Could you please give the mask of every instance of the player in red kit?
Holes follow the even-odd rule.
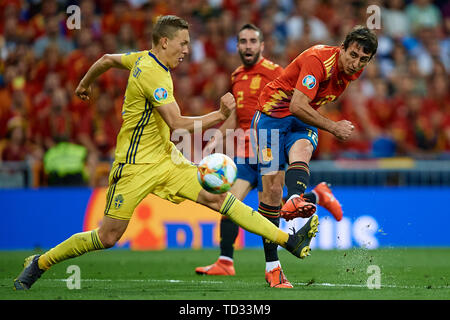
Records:
[[[376,35],[366,27],[356,26],[346,37],[342,45],[336,47],[321,45],[314,46],[304,51],[287,66],[282,75],[268,84],[260,94],[258,109],[253,118],[252,127],[257,134],[256,141],[259,158],[259,168],[262,179],[263,190],[271,190],[265,199],[275,205],[281,201],[283,181],[286,185],[288,190],[287,200],[281,209],[280,216],[288,220],[298,217],[309,217],[314,214],[316,208],[305,207],[306,201],[304,193],[309,181],[309,162],[318,142],[317,128],[327,131],[344,141],[348,139],[354,128],[353,124],[346,120],[335,122],[323,116],[317,109],[329,102],[336,100],[351,82],[357,79],[376,52],[378,45]],[[304,247],[304,256],[309,255],[309,243],[311,239],[307,239],[308,245]],[[285,163],[290,164],[285,174],[284,167]]]
[[[261,32],[257,27],[251,24],[245,24],[238,33],[238,51],[243,64],[234,71],[231,76],[232,90],[237,105],[235,111],[221,127],[222,134],[237,140],[235,161],[238,169],[237,180],[230,191],[239,199],[243,200],[251,190],[257,187],[259,192],[262,193],[261,179],[258,173],[258,162],[250,142],[250,130],[251,122],[257,106],[259,94],[267,83],[280,76],[283,70],[280,66],[266,59],[262,55],[264,44]],[[196,268],[196,273],[207,275],[234,275],[235,271],[233,262],[234,244],[240,227],[229,219],[222,217],[220,224],[220,257],[214,264]],[[263,240],[266,262],[266,279],[271,287],[288,288],[292,287],[284,275],[278,258],[277,245]],[[266,205],[260,201],[258,212],[278,226],[279,222],[279,211],[281,207],[280,203],[275,207]],[[312,199],[316,199],[315,194],[322,192],[327,187],[325,183],[321,183],[311,193],[304,195]],[[214,140],[205,147],[205,153],[209,153],[223,141]],[[336,211],[332,214],[336,216],[340,213]]]

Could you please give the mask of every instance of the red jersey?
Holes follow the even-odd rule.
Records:
[[[282,74],[283,68],[280,66],[264,58],[263,58],[258,63],[250,67],[245,67],[242,65],[235,70],[231,76],[231,82],[232,93],[236,100],[237,121],[238,121],[237,127],[243,129],[244,132],[250,129],[253,116],[256,110],[257,110],[258,98],[262,90],[266,84],[275,79]],[[238,142],[237,157],[247,157],[252,156],[252,149],[249,143],[249,136],[240,134],[238,136]],[[241,148],[245,145],[245,149]]]
[[[355,80],[359,77],[363,70],[361,70],[353,75],[348,75],[338,70],[339,47],[320,45],[316,45],[306,50],[296,57],[285,69],[281,76],[271,82],[265,87],[260,96],[258,105],[258,109],[262,112],[273,117],[280,118],[292,115],[289,110],[289,106],[295,89],[299,90],[311,99],[310,105],[315,109],[329,102],[336,100],[344,91],[351,81]]]

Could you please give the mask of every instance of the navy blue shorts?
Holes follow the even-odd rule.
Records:
[[[295,142],[301,139],[307,139],[312,145],[315,151],[318,143],[318,132],[317,128],[306,124],[294,116],[290,116],[283,118],[279,118],[271,117],[257,110],[254,115],[251,126],[251,128],[256,130],[256,138],[254,133],[251,137],[252,144],[256,148],[255,152],[258,156],[258,169],[261,175],[276,171],[283,171],[288,161],[289,150]]]
[[[260,176],[258,173],[258,160],[255,158],[247,158],[235,157],[234,159],[237,169],[237,179],[241,179],[249,182],[254,189],[256,187],[258,191],[262,191],[262,181]]]

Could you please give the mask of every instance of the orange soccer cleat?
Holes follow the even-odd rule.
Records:
[[[265,278],[270,287],[279,288],[293,288],[292,284],[288,281],[282,270],[280,266],[278,266],[270,271],[265,273]]]
[[[318,204],[326,209],[334,216],[337,221],[341,220],[343,216],[343,213],[341,205],[335,197],[332,192],[327,183],[321,182],[313,189],[313,193],[314,191],[318,197]]]
[[[234,276],[235,274],[235,270],[233,264],[233,263],[234,262],[223,259],[219,259],[213,264],[208,266],[202,267],[197,267],[195,270],[196,273],[202,275],[229,275]]]
[[[298,217],[307,218],[311,217],[316,211],[316,205],[312,203],[306,201],[302,196],[298,196],[300,197],[295,197],[288,200],[286,202],[282,207],[280,211],[280,216],[287,221],[291,220]]]

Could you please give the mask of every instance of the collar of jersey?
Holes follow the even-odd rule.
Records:
[[[166,67],[163,63],[159,61],[157,57],[149,51],[148,52],[149,56],[153,58],[165,71],[169,71],[168,67]]]

